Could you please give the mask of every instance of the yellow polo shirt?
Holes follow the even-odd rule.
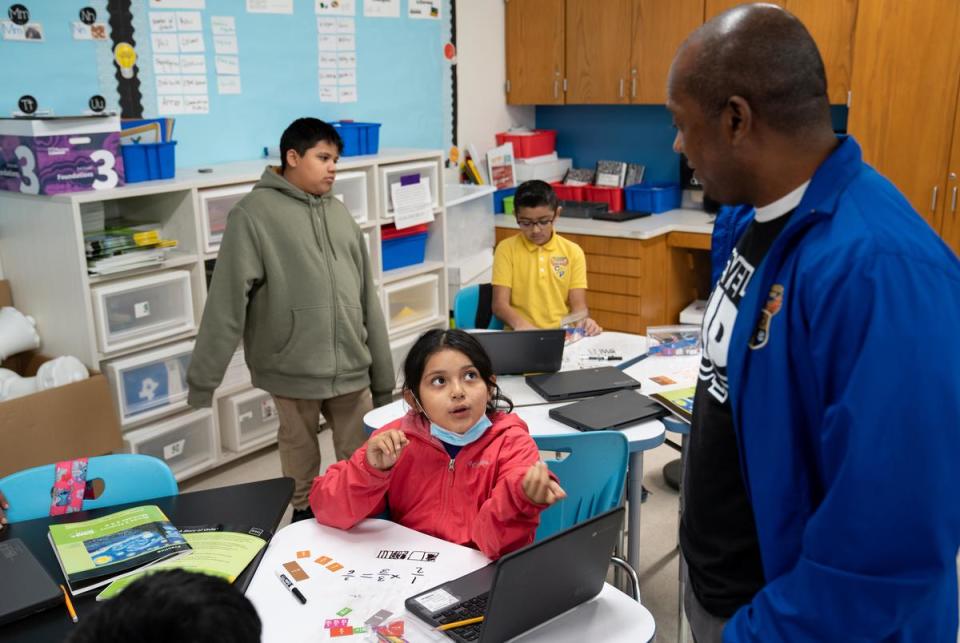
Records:
[[[493,269],[492,285],[512,288],[510,305],[538,328],[558,328],[563,317],[569,314],[568,297],[571,288],[587,288],[586,265],[584,253],[578,245],[555,233],[545,245],[539,246],[527,240],[522,233],[504,240],[496,248]]]

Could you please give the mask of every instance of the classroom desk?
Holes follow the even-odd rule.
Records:
[[[326,619],[338,618],[337,612],[352,605],[354,611],[346,616],[350,626],[362,624],[367,617],[380,609],[386,609],[403,618],[405,626],[404,638],[411,642],[451,640],[427,626],[402,607],[405,598],[484,566],[489,561],[478,551],[438,539],[386,520],[366,519],[347,532],[308,521],[295,523],[279,531],[270,543],[260,566],[247,591],[247,596],[255,605],[263,623],[262,642],[267,643],[295,643],[301,641],[350,640],[354,637],[331,638],[324,627]],[[538,627],[511,640],[521,643],[601,641],[631,643],[650,641],[655,633],[654,620],[647,609],[607,583],[598,596]],[[308,602],[303,606],[283,587],[274,573],[279,564],[296,559],[310,578],[298,584]],[[438,554],[433,562],[387,560],[381,557],[384,550],[419,550]],[[332,573],[313,561],[322,555],[345,566]],[[390,571],[379,581],[377,572],[384,569]],[[298,551],[311,554],[298,559]],[[371,578],[364,579],[365,572],[371,572]]]
[[[47,537],[49,524],[81,521],[109,514],[127,508],[150,504],[158,505],[174,525],[196,525],[224,523],[257,526],[272,531],[276,529],[292,496],[294,485],[291,478],[273,479],[146,500],[52,518],[48,517],[10,524],[0,534],[0,540],[19,537],[58,584],[65,581]],[[73,625],[64,606],[60,606],[0,627],[0,640],[14,642],[61,641],[69,634]],[[81,620],[95,608],[98,589],[73,598],[74,605]],[[266,550],[265,548],[235,581],[235,585],[242,591],[246,589]]]

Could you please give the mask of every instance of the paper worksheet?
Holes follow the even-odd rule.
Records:
[[[432,222],[434,219],[429,179],[428,177],[420,177],[419,181],[415,182],[405,183],[403,181],[391,184],[391,195],[394,212],[394,222],[397,229],[402,229],[424,223]]]

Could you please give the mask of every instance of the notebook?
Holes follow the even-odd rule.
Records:
[[[64,595],[58,586],[21,540],[16,538],[0,542],[0,620],[0,626],[43,610],[53,607],[64,602]]]
[[[617,390],[639,388],[642,384],[615,367],[606,366],[594,368],[526,376],[526,383],[547,401],[556,401],[601,395]]]
[[[487,643],[504,641],[540,624],[596,596],[602,590],[610,560],[622,526],[624,510],[621,506],[505,556],[485,567],[406,599],[405,605],[409,611],[433,627],[481,615],[485,618],[481,623],[445,631],[446,635],[456,641]]]
[[[491,360],[494,375],[512,374],[555,372],[561,367],[566,332],[562,329],[532,330],[489,332],[477,332],[472,334],[483,347]]]
[[[660,404],[635,390],[628,389],[614,392],[560,407],[550,409],[548,413],[551,418],[581,431],[592,431],[624,428],[645,420],[655,419],[668,413]]]

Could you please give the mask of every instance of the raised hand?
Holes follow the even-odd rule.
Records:
[[[382,471],[386,471],[393,467],[399,458],[402,450],[409,442],[404,433],[399,430],[390,430],[378,434],[367,442],[366,453],[367,462],[374,468]]]
[[[537,462],[528,469],[522,481],[522,488],[527,497],[534,503],[550,505],[566,497],[566,493],[558,483],[551,478],[546,464],[542,462]]]

